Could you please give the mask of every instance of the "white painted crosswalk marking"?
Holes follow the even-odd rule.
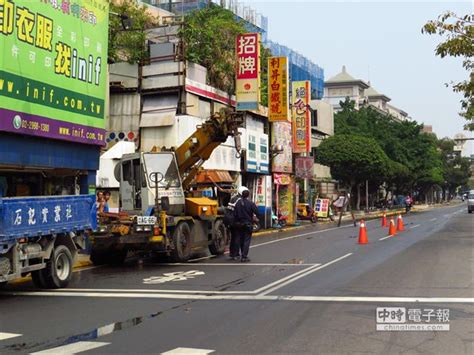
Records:
[[[12,333],[0,332],[0,341],[5,340],[16,337],[23,335],[21,334],[16,334]]]
[[[204,355],[209,354],[215,352],[215,350],[205,349],[190,348],[186,348],[181,347],[160,354],[165,355],[177,355],[181,354],[186,355],[192,354],[193,355]]]
[[[90,342],[82,341],[58,347],[45,350],[39,352],[31,353],[30,355],[44,354],[67,355],[75,354],[105,346],[111,344],[106,342]]]

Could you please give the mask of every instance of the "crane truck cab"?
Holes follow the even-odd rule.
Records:
[[[113,263],[122,263],[130,251],[161,253],[169,255],[173,261],[182,262],[189,259],[193,251],[207,248],[215,255],[223,254],[229,241],[229,234],[223,222],[223,216],[219,215],[218,202],[208,198],[186,196],[200,168],[218,146],[230,137],[234,138],[236,150],[239,154],[241,149],[239,128],[244,124],[244,114],[227,109],[213,115],[201,125],[197,127],[195,132],[173,151],[154,149],[150,152],[142,152],[124,155],[115,170],[115,177],[120,183],[121,212],[117,214],[103,213],[99,214],[99,225],[96,233],[92,238],[91,260],[94,264]]]

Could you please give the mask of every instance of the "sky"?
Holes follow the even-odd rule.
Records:
[[[340,72],[343,65],[347,67],[347,72],[355,78],[370,82],[377,91],[391,98],[391,104],[407,112],[417,122],[432,126],[438,137],[452,137],[457,133],[463,132],[464,119],[459,116],[461,95],[452,92],[444,83],[464,80],[469,76],[462,66],[462,60],[458,58],[438,58],[434,52],[442,37],[420,33],[422,26],[429,20],[436,19],[439,15],[447,10],[463,15],[473,12],[473,1],[414,1],[404,0],[394,1],[380,0],[376,1],[326,0],[289,1],[275,0],[239,0],[267,17],[269,24],[268,39],[287,46],[307,57],[325,70],[325,81]],[[465,147],[464,155],[474,153],[470,141]],[[466,136],[473,137],[472,133],[464,132]]]

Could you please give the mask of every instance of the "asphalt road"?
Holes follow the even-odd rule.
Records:
[[[11,284],[0,293],[0,353],[82,353],[86,354],[235,353],[411,353],[472,354],[474,338],[474,221],[464,204],[409,215],[404,218],[405,231],[387,239],[387,229],[381,227],[379,220],[369,221],[367,225],[369,245],[357,245],[358,228],[348,225],[338,228],[332,225],[319,225],[314,228],[254,238],[250,254],[251,262],[246,264],[229,261],[227,257],[213,258],[204,257],[186,264],[167,264],[132,260],[124,267],[92,267],[77,271],[69,289],[49,291],[36,290],[30,283]],[[396,328],[404,315],[405,325],[431,327],[428,331],[386,331],[388,321]],[[432,331],[434,325],[449,326],[449,331]]]

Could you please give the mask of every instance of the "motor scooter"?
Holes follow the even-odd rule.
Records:
[[[317,213],[309,204],[303,203],[298,203],[297,206],[297,219],[302,220],[309,220],[313,223],[317,223],[318,219]]]

